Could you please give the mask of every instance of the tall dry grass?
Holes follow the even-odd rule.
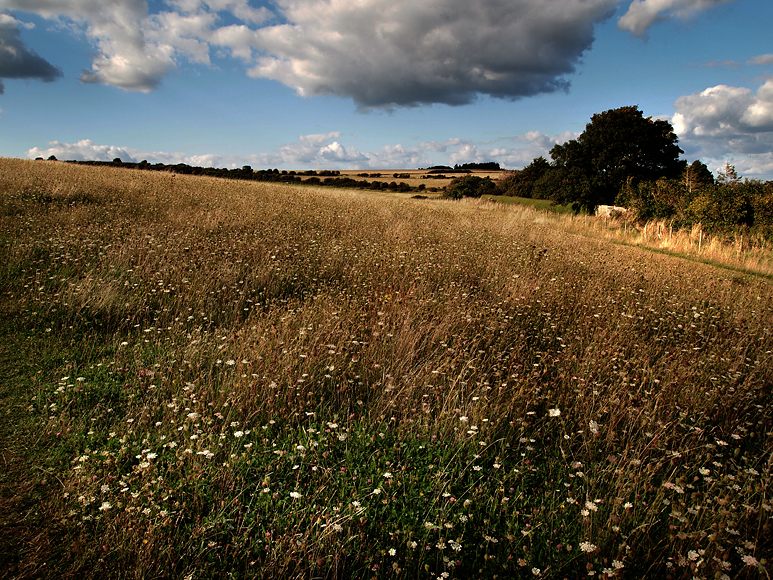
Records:
[[[90,574],[120,578],[167,577],[363,578],[380,577],[766,577],[771,537],[771,388],[773,309],[769,281],[607,241],[589,229],[530,210],[477,201],[412,200],[393,195],[239,182],[5,159],[0,164],[2,291],[6,335],[37,353],[27,390],[17,396],[62,487],[53,508],[63,541],[77,543],[80,550],[50,564],[60,577]]]

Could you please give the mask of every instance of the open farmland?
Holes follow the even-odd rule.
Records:
[[[771,483],[773,452],[773,303],[770,281],[566,232],[531,209],[476,201],[416,200],[394,194],[279,185],[4,159],[0,161],[0,261],[3,445],[1,566],[13,578],[642,578],[768,578],[773,534]]]

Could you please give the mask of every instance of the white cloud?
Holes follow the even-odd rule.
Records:
[[[367,154],[368,162],[366,166],[375,169],[405,169],[431,165],[431,164],[424,151],[420,149],[408,148],[399,143],[395,145],[387,145],[375,152]]]
[[[449,147],[455,147],[470,144],[470,142],[457,138],[451,138],[441,142],[434,141],[426,142],[422,142],[419,146],[423,149],[435,152],[444,153],[448,150]]]
[[[753,58],[748,61],[747,64],[752,65],[766,65],[773,64],[773,54],[766,54],[764,55],[760,55]]]
[[[555,136],[549,136],[536,131],[532,131],[526,134],[501,140],[505,145],[493,145],[489,143],[475,143],[457,138],[452,138],[442,142],[423,142],[419,146],[428,151],[448,154],[443,164],[451,165],[468,163],[497,162],[504,168],[516,169],[524,167],[540,156],[550,159],[549,152],[555,145],[577,138],[579,134],[570,132]]]
[[[773,147],[773,78],[769,78],[754,92],[748,88],[719,85],[677,99],[675,103],[676,112],[672,119],[673,128],[680,138],[680,144],[688,156],[693,155],[709,161],[715,161],[721,166],[727,159],[738,159],[740,167],[745,167],[748,174],[770,175]]]
[[[73,143],[61,143],[57,141],[48,142],[48,148],[42,148],[36,147],[27,151],[27,158],[33,158],[40,157],[47,158],[53,155],[60,160],[76,160],[81,161],[86,160],[109,161],[118,158],[126,162],[136,162],[137,160],[129,149],[113,146],[96,145],[90,140],[86,139]]]
[[[177,10],[148,14],[148,4],[143,0],[112,0],[107,3],[101,0],[0,0],[0,8],[35,13],[46,18],[62,19],[75,24],[77,29],[91,41],[96,49],[91,69],[83,72],[81,80],[87,83],[101,83],[132,91],[148,92],[157,88],[164,77],[177,67],[179,59],[188,59],[199,64],[210,64],[209,54],[212,46],[228,47],[232,56],[252,62],[253,30],[244,25],[218,26],[221,16],[229,15],[252,25],[262,24],[272,14],[267,8],[253,8],[247,0],[168,0],[167,5]]]
[[[645,34],[649,27],[658,22],[674,18],[687,19],[702,11],[709,9],[719,4],[733,2],[738,0],[634,0],[626,12],[618,21],[618,27],[622,30],[627,30],[638,36]]]
[[[152,4],[152,14],[146,0],[0,0],[0,10],[31,12],[60,21],[89,39],[95,49],[91,67],[81,75],[82,82],[106,84],[133,91],[152,91],[185,60],[209,66],[212,48],[243,61],[250,76],[277,80],[305,96],[330,95],[353,99],[360,109],[407,107],[436,103],[455,105],[471,103],[481,95],[510,99],[569,89],[569,77],[594,42],[594,27],[612,16],[622,0],[274,0],[275,14],[246,0],[166,0]],[[618,23],[619,27],[641,35],[657,20],[683,18],[729,0],[633,0]]]

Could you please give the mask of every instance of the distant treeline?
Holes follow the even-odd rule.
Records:
[[[78,165],[106,166],[155,171],[162,171],[185,175],[196,175],[232,179],[280,183],[317,185],[347,188],[396,191],[400,192],[423,191],[427,189],[423,183],[415,188],[404,182],[374,180],[376,181],[359,180],[349,177],[341,176],[340,171],[334,170],[281,171],[277,169],[253,170],[252,166],[246,165],[239,169],[217,168],[192,166],[185,164],[166,164],[160,163],[152,164],[144,160],[138,163],[132,162],[123,162],[119,157],[110,162],[102,161],[66,161]],[[394,173],[395,178],[408,177],[408,174],[400,174]],[[52,155],[48,160],[57,160]],[[437,188],[430,188],[431,191],[437,191]]]
[[[419,168],[421,170],[425,171],[430,174],[443,173],[441,172],[454,173],[469,173],[474,170],[485,171],[501,171],[502,169],[498,162],[484,162],[482,163],[466,163],[461,165],[457,164],[453,166],[440,165],[429,167],[425,169]]]

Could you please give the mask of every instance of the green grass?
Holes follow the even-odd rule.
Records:
[[[558,214],[569,214],[573,213],[572,205],[556,205],[550,200],[537,199],[498,195],[484,195],[483,199],[489,200],[508,205],[520,205],[542,211],[546,211]]]
[[[0,163],[0,294],[2,298],[2,361],[3,447],[14,466],[2,478],[3,552],[10,578],[524,578],[629,577],[766,578],[773,523],[771,501],[773,302],[767,279],[729,277],[725,270],[568,233],[533,209],[475,201],[429,202],[394,195],[240,182],[3,159]]]

